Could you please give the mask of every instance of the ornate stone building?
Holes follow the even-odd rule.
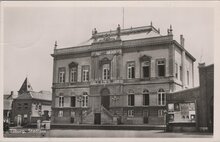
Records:
[[[173,39],[172,27],[168,28],[167,35],[161,35],[159,31],[152,24],[147,26],[123,29],[119,25],[115,31],[98,32],[95,28],[92,33],[92,37],[87,42],[75,47],[63,48],[58,49],[56,43],[52,56],[54,60],[53,72],[52,99],[52,124],[56,123],[95,124],[164,124],[164,113],[166,102],[166,93],[194,87],[194,79],[193,64],[195,59],[184,47],[184,39],[182,35],[180,37],[180,44]]]

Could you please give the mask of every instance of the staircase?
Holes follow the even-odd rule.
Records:
[[[103,106],[101,104],[101,120],[102,124],[105,124],[103,125],[108,124],[106,125],[110,124],[113,124],[113,114]]]
[[[105,125],[109,125],[113,124],[113,117],[114,117],[112,113],[103,106],[101,105],[99,110],[97,109],[95,110],[91,108],[85,113],[83,113],[83,124],[94,124],[94,113],[101,113],[101,124]]]

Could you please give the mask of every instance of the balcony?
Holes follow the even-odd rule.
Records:
[[[90,82],[90,85],[99,85],[110,84],[114,84],[123,83],[123,80],[116,80],[111,79],[107,80],[94,80]]]
[[[53,83],[53,87],[56,88],[60,88],[73,87],[87,86],[91,85],[90,84],[90,82],[73,82],[75,83],[71,82],[66,82],[64,83]]]

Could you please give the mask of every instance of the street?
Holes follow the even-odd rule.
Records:
[[[209,133],[186,132],[178,133],[165,132],[162,130],[64,130],[55,129],[47,131],[42,131],[42,133],[13,133],[9,134],[9,133],[4,134],[4,137],[63,137],[82,138],[92,137],[95,138],[118,138],[122,137],[127,138],[125,137],[136,138],[212,138],[213,135]]]

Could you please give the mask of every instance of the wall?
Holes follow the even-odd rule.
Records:
[[[53,75],[55,80],[54,84],[55,83],[58,83],[58,69],[61,67],[65,67],[66,71],[65,76],[65,82],[69,82],[69,64],[72,62],[78,63],[78,76],[77,78],[78,82],[81,82],[82,78],[81,76],[82,70],[82,66],[87,65],[91,65],[91,59],[90,56],[88,57],[77,57],[70,59],[62,59],[56,60],[56,65],[55,70]],[[91,76],[91,66],[90,67],[90,78]]]
[[[138,52],[137,51],[133,52],[128,52],[123,54],[123,58],[122,67],[121,69],[123,73],[123,79],[127,79],[127,62],[130,61],[135,61],[135,78],[141,78],[141,73],[140,68],[141,68],[140,64],[140,60],[139,60],[141,56],[145,55],[153,57],[151,59],[151,77],[156,77],[156,59],[162,59],[162,58],[166,59],[166,67],[165,72],[166,70],[166,76],[169,76],[169,71],[168,52],[168,48],[167,48],[163,46],[163,48],[154,47],[156,48],[150,50],[146,47],[144,51]]]

